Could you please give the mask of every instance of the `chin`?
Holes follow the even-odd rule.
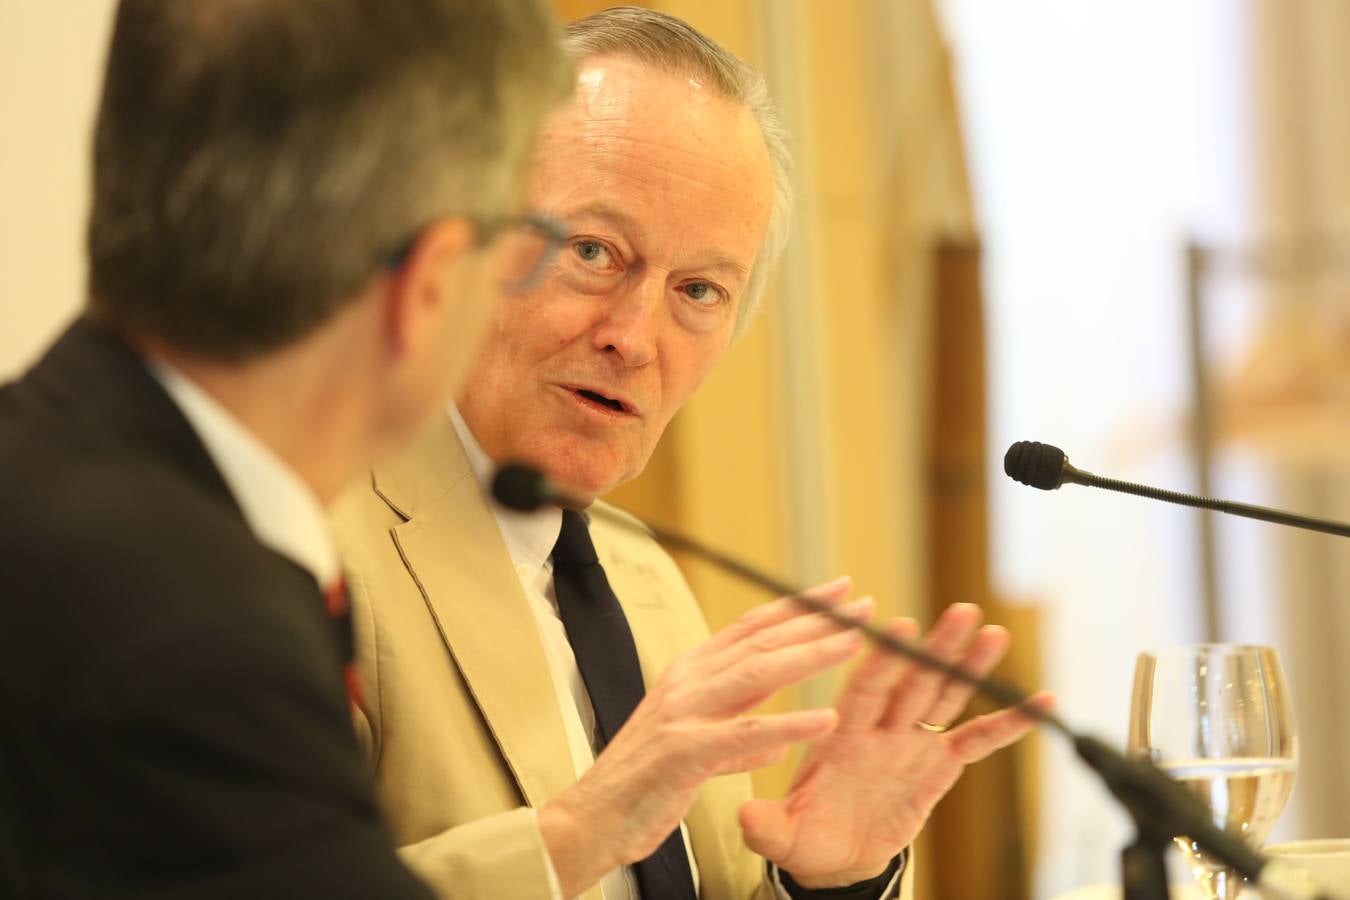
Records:
[[[590,441],[568,434],[553,434],[542,440],[537,440],[525,453],[526,461],[540,468],[558,488],[580,500],[591,501],[610,492],[641,472],[641,465],[634,467],[632,448],[605,442]]]
[[[566,492],[580,499],[590,501],[609,492],[628,479],[621,467],[607,464],[603,460],[592,457],[580,459],[574,454],[560,453],[538,462],[553,482]]]
[[[568,495],[589,503],[617,487],[624,479],[616,477],[606,472],[578,471],[570,467],[546,468],[552,481]]]

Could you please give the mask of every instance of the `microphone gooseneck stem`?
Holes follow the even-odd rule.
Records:
[[[1282,867],[1215,825],[1208,810],[1186,788],[1145,759],[1132,759],[1098,739],[1076,732],[1054,713],[1031,703],[1026,692],[1006,682],[981,677],[867,623],[858,622],[797,589],[737,559],[680,534],[657,527],[641,525],[627,515],[603,506],[590,509],[623,529],[647,534],[668,548],[687,552],[771,593],[785,596],[844,627],[861,631],[877,645],[967,685],[1067,737],[1081,759],[1130,813],[1138,829],[1140,853],[1130,855],[1144,860],[1144,876],[1131,882],[1136,888],[1130,900],[1150,899],[1157,882],[1154,856],[1174,836],[1185,835],[1215,858],[1281,900],[1324,900],[1304,888],[1285,886]],[[548,503],[575,510],[589,506],[555,490],[538,470],[524,464],[502,466],[493,481],[492,495],[505,507],[528,512]]]
[[[1030,704],[1028,695],[1017,686],[995,679],[983,678],[933,655],[915,645],[896,638],[871,625],[850,618],[785,583],[733,557],[672,531],[648,524],[643,526],[655,540],[670,549],[687,552],[775,595],[785,596],[841,625],[861,631],[876,644],[970,686],[1007,707],[1019,708],[1024,714],[1068,738],[1080,759],[1095,772],[1135,821],[1148,865],[1152,867],[1152,854],[1175,836],[1186,835],[1217,859],[1236,870],[1254,884],[1261,884],[1262,872],[1273,868],[1262,854],[1216,826],[1204,806],[1187,789],[1146,760],[1129,758],[1100,740],[1078,732],[1051,711]],[[640,528],[627,517],[603,507],[591,507],[590,511],[628,529]],[[1327,900],[1323,896],[1300,890],[1274,891],[1271,896],[1291,900]],[[1156,879],[1145,877],[1135,897],[1152,897],[1147,892]]]
[[[996,679],[982,678],[925,651],[920,647],[898,639],[873,626],[845,616],[834,608],[736,559],[676,533],[647,524],[654,538],[664,546],[689,553],[764,589],[770,593],[791,598],[797,603],[846,627],[859,630],[871,640],[893,652],[911,659],[954,680],[969,685],[1005,706],[1019,708],[1023,714],[1072,738],[1076,735],[1059,717],[1049,710],[1030,704],[1028,695],[1017,687]],[[605,514],[604,507],[592,511]]]
[[[1065,462],[1063,479],[1077,484],[1110,490],[1156,500],[1278,524],[1350,538],[1350,524],[1300,515],[1280,510],[1243,503],[1187,494],[1101,476],[1074,467]]]

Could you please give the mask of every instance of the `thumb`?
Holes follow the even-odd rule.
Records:
[[[759,799],[746,802],[739,808],[738,817],[746,844],[751,851],[772,862],[787,858],[794,842],[784,802]]]

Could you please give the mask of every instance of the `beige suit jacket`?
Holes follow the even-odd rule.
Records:
[[[544,850],[533,810],[575,782],[573,765],[541,640],[496,521],[451,424],[444,417],[410,454],[373,474],[371,483],[342,498],[334,520],[348,570],[364,685],[364,711],[356,724],[373,757],[377,787],[406,862],[444,897],[534,900],[549,896]],[[703,641],[708,633],[699,609],[675,563],[649,538],[595,516],[591,533],[608,577],[628,616],[646,682],[650,683],[675,656]],[[745,848],[737,821],[737,808],[752,795],[747,775],[716,777],[701,789],[686,819],[704,900],[771,898],[762,860]],[[598,886],[582,896],[600,900]]]

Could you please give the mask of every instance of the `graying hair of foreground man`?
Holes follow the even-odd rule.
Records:
[[[286,345],[324,322],[363,288],[387,256],[437,217],[498,217],[516,202],[514,185],[528,159],[538,117],[571,90],[574,75],[544,0],[306,0],[122,0],[118,10],[94,146],[93,203],[88,231],[91,314],[120,329],[144,333],[206,358],[243,359]]]
[[[700,79],[713,87],[719,94],[745,107],[754,117],[761,130],[770,159],[774,186],[773,206],[765,239],[756,260],[738,311],[737,334],[744,330],[758,308],[769,274],[788,241],[793,204],[792,164],[787,135],[775,106],[769,98],[763,76],[752,67],[686,23],[669,15],[638,7],[615,7],[568,24],[563,44],[579,63],[591,58],[609,55],[622,56],[675,73]]]

